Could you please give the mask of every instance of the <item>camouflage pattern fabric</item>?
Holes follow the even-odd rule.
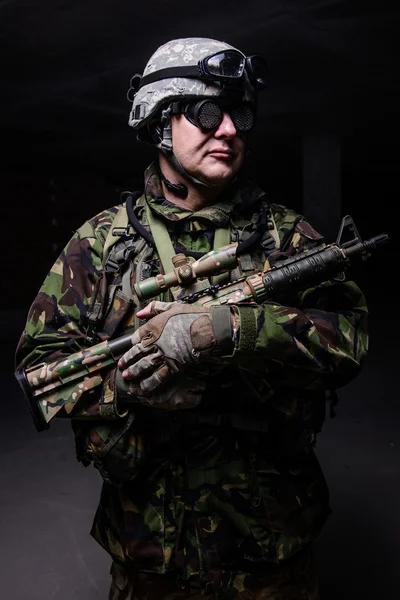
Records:
[[[115,391],[115,368],[102,373],[102,383],[80,394],[71,411],[60,411],[60,416],[71,418],[77,441],[78,458],[85,464],[94,463],[106,478],[91,533],[114,560],[130,569],[173,574],[184,581],[196,576],[208,583],[216,571],[230,571],[241,562],[270,565],[282,563],[308,547],[318,535],[330,512],[327,486],[312,447],[313,436],[321,429],[325,413],[325,390],[342,386],[358,375],[368,346],[367,313],[364,296],[354,282],[328,282],[281,301],[238,307],[238,326],[241,331],[232,361],[209,376],[201,404],[194,410],[160,411],[139,404],[131,406],[128,414],[120,409]],[[134,324],[134,308],[139,299],[126,297],[121,290],[121,273],[102,270],[114,226],[127,227],[126,207],[116,206],[97,215],[78,230],[55,263],[33,303],[17,351],[17,365],[26,367],[84,349],[89,343],[85,337],[87,313],[95,294],[103,316],[98,332],[100,339],[119,336]],[[211,251],[215,227],[232,226],[232,241],[237,241],[239,232],[253,230],[255,206],[266,196],[256,185],[238,180],[218,203],[194,213],[165,201],[154,165],[145,174],[146,192],[137,205],[138,217],[144,221],[144,201],[165,220],[177,252],[184,248],[199,252]],[[270,205],[281,243],[278,255],[289,256],[319,243],[322,237],[300,216],[282,205]],[[242,261],[247,273],[261,271],[268,253],[268,229],[258,245]],[[156,275],[161,266],[155,252],[146,250],[135,261],[132,285],[136,277]],[[228,419],[231,413],[244,416],[242,428]],[[212,416],[218,417],[218,423],[206,422]]]
[[[117,563],[113,563],[111,569],[112,581],[108,600],[158,600],[162,598],[166,600],[201,600],[205,598],[221,600],[233,599],[238,600],[319,600],[319,588],[316,570],[311,549],[307,549],[287,562],[279,566],[266,564],[249,572],[236,570],[228,572],[219,570],[212,571],[211,584],[205,587],[198,577],[194,577],[185,583],[170,574],[164,575],[157,575],[149,573],[129,573]]]

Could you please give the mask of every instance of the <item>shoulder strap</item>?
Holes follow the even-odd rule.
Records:
[[[165,273],[171,272],[174,267],[173,266],[172,257],[175,256],[175,251],[168,231],[164,223],[154,215],[147,202],[146,203],[146,214],[148,223],[155,242],[156,248],[162,264]],[[231,235],[230,232],[230,226],[225,228],[216,228],[214,236],[214,249],[218,249],[229,244]]]
[[[176,255],[169,235],[166,227],[163,222],[154,215],[146,201],[145,206],[147,219],[152,235],[153,235],[158,255],[159,255],[164,271],[164,273],[168,273],[172,271],[174,267],[173,266],[172,257]]]
[[[131,279],[132,261],[133,255],[141,252],[146,244],[142,238],[135,239],[135,230],[130,223],[125,203],[120,205],[119,209],[108,232],[103,246],[102,269],[93,294],[92,300],[87,310],[86,319],[87,323],[86,336],[90,343],[95,343],[97,329],[108,309],[104,302],[106,286],[110,288],[109,303],[115,293],[115,286],[108,286],[107,274],[120,271],[121,275],[122,292],[128,299],[132,299]],[[133,196],[137,198],[143,193],[134,191]]]
[[[129,219],[126,203],[122,203],[106,238],[103,249],[103,267],[105,268],[112,248],[121,238],[127,240],[133,237],[135,231]],[[139,190],[131,193],[135,202],[142,194]]]
[[[215,230],[214,239],[214,249],[218,249],[230,244],[231,242],[231,229],[229,225],[225,228],[219,228]],[[221,285],[229,281],[229,273],[220,273],[222,274],[212,276],[211,281],[212,285]]]

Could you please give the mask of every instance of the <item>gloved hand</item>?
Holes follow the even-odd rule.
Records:
[[[182,377],[177,377],[173,378],[164,385],[157,389],[155,393],[144,395],[139,385],[135,385],[134,383],[123,378],[121,370],[117,369],[116,378],[116,385],[119,403],[125,409],[131,405],[133,406],[139,403],[145,406],[166,410],[186,409],[195,408],[201,402],[202,396],[206,386],[205,379],[201,379],[193,374],[189,373]]]
[[[215,310],[193,305],[153,301],[144,310],[137,313],[140,318],[149,318],[148,322],[137,330],[132,337],[132,348],[121,357],[118,363],[124,379],[134,381],[139,385],[144,395],[151,394],[174,375],[190,365],[201,363],[221,363],[221,357],[224,353],[228,354],[233,350],[232,331],[232,319],[229,307],[219,307]]]

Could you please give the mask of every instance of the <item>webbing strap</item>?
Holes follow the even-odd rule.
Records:
[[[231,240],[231,231],[229,226],[225,228],[219,228],[215,230],[214,239],[213,250],[219,249],[225,246],[230,244]],[[229,273],[222,273],[212,277],[210,282],[214,285],[220,285],[229,281]]]
[[[176,255],[169,235],[166,227],[162,221],[153,214],[147,202],[145,204],[147,220],[155,242],[156,248],[162,264],[165,273],[173,272],[173,267],[172,257]]]
[[[233,338],[232,313],[229,305],[217,305],[211,307],[211,318],[216,340],[216,346],[213,352],[220,356],[232,356],[235,346]]]
[[[156,248],[162,264],[165,274],[170,272],[174,269],[172,258],[175,254],[169,233],[164,223],[154,215],[147,201],[145,205],[147,220],[155,242]],[[220,248],[229,244],[231,235],[229,226],[228,228],[219,228],[215,230],[213,249],[215,250]],[[225,280],[228,274],[224,273],[212,278],[213,284],[217,284],[217,280]]]
[[[131,260],[128,265],[128,268],[125,269],[122,274],[122,291],[129,299],[133,299],[132,289],[131,278],[132,271],[133,261]]]
[[[231,236],[230,227],[226,227],[228,228],[218,228],[215,230],[214,241],[214,250],[225,246],[230,244],[230,238]]]

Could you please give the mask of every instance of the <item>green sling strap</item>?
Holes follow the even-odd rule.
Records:
[[[173,272],[174,267],[172,257],[176,255],[167,229],[164,223],[154,215],[150,208],[148,203],[146,201],[145,206],[146,214],[148,223],[155,242],[156,248],[162,264],[165,273]]]
[[[218,228],[215,230],[214,239],[213,249],[215,250],[223,247],[231,243],[231,230],[229,226],[225,228]],[[222,273],[211,278],[211,283],[214,285],[218,285],[229,282],[229,273]]]
[[[147,202],[145,204],[147,220],[156,245],[157,252],[159,256],[165,273],[171,272],[174,268],[172,258],[176,254],[166,227],[163,221],[155,216]],[[226,228],[217,228],[215,231],[213,249],[215,250],[229,244],[231,235],[230,230],[230,226]],[[229,276],[226,272],[212,278],[212,283],[215,285],[226,281]]]

